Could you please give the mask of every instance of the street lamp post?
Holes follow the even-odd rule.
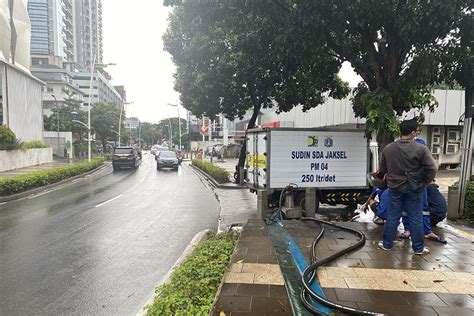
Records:
[[[58,143],[57,151],[57,155],[59,158],[60,148],[60,136],[59,117],[59,108],[57,100],[55,95],[54,94],[50,95],[54,98],[56,107],[57,115],[57,145]]]
[[[77,120],[73,120],[71,121],[79,124],[80,124],[85,127],[88,131],[88,135],[90,135],[91,125],[90,127],[90,122],[89,120],[89,124],[87,124],[81,121]],[[71,112],[71,114],[75,115],[79,114],[76,112]],[[90,146],[88,149],[90,150]],[[90,152],[89,150],[89,152],[88,155]],[[89,154],[88,156],[90,157]]]
[[[170,148],[171,146],[170,150],[174,149],[173,148],[172,132],[171,122],[170,118],[168,118],[169,126],[169,130],[170,144]]]

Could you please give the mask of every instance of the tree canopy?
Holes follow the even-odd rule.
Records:
[[[265,7],[242,1],[210,1],[203,3],[188,2],[176,6],[171,16],[168,30],[164,37],[165,48],[172,56],[177,67],[175,88],[179,92],[183,106],[199,116],[204,113],[209,116],[222,113],[231,120],[243,116],[248,109],[275,106],[281,111],[287,111],[299,104],[304,104],[305,110],[323,103],[325,93],[330,93],[335,96],[343,96],[348,92],[347,87],[337,76],[340,66],[331,54],[326,54],[322,42],[303,43],[297,33],[289,33],[291,14],[282,15],[281,9],[275,6]]]
[[[298,104],[303,104],[304,111],[323,103],[325,96],[344,97],[349,92],[348,85],[336,77],[341,65],[338,60],[329,52],[322,41],[303,42],[303,33],[292,30],[292,12],[283,11],[277,6],[262,6],[259,2],[241,1],[218,1],[196,2],[167,1],[166,3],[175,5],[164,40],[165,50],[170,53],[177,68],[175,76],[175,88],[180,94],[180,99],[183,106],[197,116],[204,114],[211,117],[221,113],[230,120],[243,117],[249,109],[253,112],[247,127],[253,128],[261,108],[276,107],[277,111],[288,111]],[[243,145],[238,166],[243,166],[246,149]]]
[[[167,0],[165,4],[175,6],[170,18],[169,28],[164,38],[165,48],[172,56],[177,67],[175,89],[180,92],[183,105],[197,115],[223,113],[229,118],[240,117],[250,108],[277,106],[277,111],[287,111],[301,103],[305,111],[321,103],[327,95],[338,97],[347,94],[347,87],[336,75],[343,62],[348,61],[363,80],[353,92],[352,101],[356,116],[366,118],[368,132],[377,131],[382,147],[398,130],[398,117],[413,108],[422,109],[437,106],[432,94],[431,85],[439,83],[459,83],[465,87],[472,86],[472,0],[395,1],[391,0],[331,0],[309,1],[300,0],[224,1],[191,2]]]
[[[107,141],[113,141],[118,140],[118,127],[121,109],[121,105],[116,104],[112,103],[96,103],[92,105],[91,114],[91,121],[92,133],[96,134],[96,138],[102,142],[103,148],[105,152]],[[123,124],[125,116],[125,113],[122,113],[122,122],[120,122],[122,131],[123,131]]]
[[[309,29],[307,41],[324,39],[329,49],[334,52],[340,62],[349,61],[356,72],[363,78],[363,82],[354,90],[353,105],[356,116],[366,118],[369,131],[376,130],[383,136],[390,136],[396,133],[398,125],[397,117],[414,108],[422,109],[436,105],[432,96],[431,85],[445,80],[452,81],[454,76],[442,76],[442,62],[447,56],[454,57],[452,50],[460,46],[461,26],[472,13],[472,1],[466,0],[403,1],[377,0],[354,1],[348,0],[334,0],[306,1],[298,0],[293,3],[298,18],[294,20],[300,28]],[[468,56],[458,56],[455,63]]]

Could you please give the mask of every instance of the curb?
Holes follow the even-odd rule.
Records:
[[[455,227],[450,224],[447,222],[442,222],[441,224],[440,222],[438,227],[447,229],[447,230],[456,235],[459,237],[465,238],[469,240],[474,243],[474,234],[463,230],[461,228]]]
[[[214,187],[216,188],[230,190],[234,190],[247,189],[247,187],[246,186],[236,185],[220,184],[215,180],[208,174],[200,169],[191,164],[188,165],[198,174],[198,175],[202,177]]]
[[[69,178],[65,179],[61,181],[37,188],[36,188],[19,193],[12,195],[0,197],[0,203],[4,203],[22,199],[28,196],[36,194],[62,185],[67,184],[72,181],[92,174],[100,171],[111,165],[105,162],[104,161],[104,164],[98,168],[94,169],[82,174]]]
[[[143,307],[136,314],[136,316],[142,316],[146,315],[147,306],[152,304],[154,302],[156,295],[155,289],[163,284],[169,282],[170,277],[175,268],[182,264],[187,257],[191,254],[193,250],[195,245],[199,244],[205,237],[207,232],[212,230],[206,229],[196,234],[191,241],[184,251],[171,268],[163,277],[155,288]]]

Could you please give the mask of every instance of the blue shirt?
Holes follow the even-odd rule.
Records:
[[[376,211],[377,216],[382,218],[385,219],[386,217],[385,213],[386,214],[388,207],[388,191],[387,189],[383,190],[376,188],[372,190],[371,197],[372,198],[374,199],[377,195],[378,196],[379,202],[377,206]]]
[[[432,184],[427,186],[426,190],[427,194],[427,198],[430,209],[430,213],[433,215],[442,219],[446,216],[447,210],[447,204],[446,200],[439,190],[439,186],[435,184]]]

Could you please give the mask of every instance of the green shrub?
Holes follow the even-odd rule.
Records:
[[[103,155],[103,156],[106,161],[110,161],[112,160],[112,156],[114,156],[110,153],[107,153]]]
[[[196,159],[194,159],[193,161],[192,159],[192,164],[202,170],[208,174],[218,182],[220,183],[224,183],[229,182],[229,173],[225,170],[212,164],[208,162]]]
[[[474,220],[474,181],[470,181],[468,184],[466,191],[466,202],[464,214],[463,218],[464,217],[471,220]]]
[[[208,315],[219,286],[222,280],[234,249],[238,234],[234,233],[227,233],[221,234],[209,233],[207,239],[196,246],[192,254],[188,257],[184,263],[175,269],[170,278],[169,282],[157,288],[156,291],[157,295],[154,302],[147,310],[147,315]]]
[[[38,148],[47,148],[51,146],[47,144],[40,140],[32,140],[34,141],[22,142],[21,144],[21,148],[22,150]]]
[[[20,142],[16,137],[16,136],[13,131],[11,131],[8,127],[4,126],[0,126],[0,150],[10,150],[19,149],[20,147]]]
[[[0,179],[0,196],[6,196],[22,192],[31,189],[58,182],[94,169],[102,165],[104,160],[103,158],[93,158],[90,162],[86,161],[48,169],[35,171],[17,176],[8,177]]]

